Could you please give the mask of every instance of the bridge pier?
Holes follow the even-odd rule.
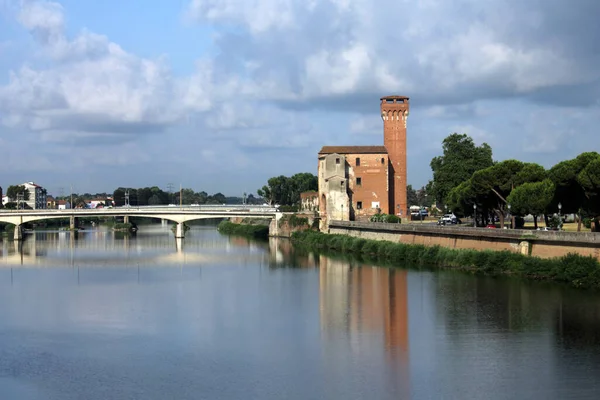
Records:
[[[14,239],[15,241],[19,241],[23,239],[22,226],[21,224],[17,224],[19,225],[15,225],[14,234]]]
[[[72,231],[77,229],[78,218],[74,216],[70,216],[70,230]]]
[[[184,227],[184,223],[177,223],[175,235],[176,238],[184,238],[184,234],[185,232]]]
[[[161,225],[162,227],[166,227],[168,225],[168,221],[165,219],[161,219]]]
[[[124,223],[129,223],[129,217],[130,216],[126,215],[124,217]]]

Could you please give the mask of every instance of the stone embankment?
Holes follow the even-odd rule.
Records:
[[[600,261],[600,233],[586,232],[544,231],[497,229],[478,228],[458,226],[442,226],[423,224],[399,224],[345,221],[330,221],[328,233],[347,235],[366,239],[383,240],[406,244],[416,244],[428,246],[440,246],[455,249],[463,249],[509,251],[542,258],[552,258],[574,253],[585,256],[592,256]]]

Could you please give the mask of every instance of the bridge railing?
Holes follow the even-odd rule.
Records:
[[[0,209],[0,214],[6,213],[17,214],[50,213],[63,213],[67,214],[80,213],[92,213],[97,212],[99,213],[111,211],[115,213],[119,213],[123,212],[128,213],[143,211],[175,211],[182,211],[195,212],[206,211],[237,212],[261,212],[270,213],[279,211],[278,207],[255,205],[229,205],[226,204],[222,205],[164,205],[142,206],[129,206],[90,208],[58,209]]]

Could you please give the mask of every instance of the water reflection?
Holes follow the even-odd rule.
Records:
[[[600,294],[553,285],[467,275],[460,273],[377,267],[373,263],[351,257],[317,253],[293,247],[288,240],[253,241],[246,238],[221,236],[212,228],[193,228],[184,239],[176,240],[167,228],[143,227],[134,237],[99,229],[81,232],[39,232],[22,242],[3,241],[0,250],[0,398],[47,399],[105,398],[186,399],[204,398],[319,399],[475,398],[498,399],[529,398],[596,398],[600,390]]]

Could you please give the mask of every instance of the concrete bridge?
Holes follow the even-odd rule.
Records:
[[[71,230],[76,228],[76,219],[82,217],[124,217],[126,223],[130,217],[146,217],[172,221],[178,224],[175,234],[175,238],[184,238],[184,231],[183,224],[189,221],[204,219],[214,219],[240,217],[245,218],[268,218],[272,220],[270,228],[272,234],[277,234],[278,226],[277,222],[283,214],[277,208],[269,206],[241,205],[213,205],[191,206],[152,206],[124,207],[93,209],[71,209],[61,210],[51,209],[29,210],[0,210],[0,222],[15,224],[14,240],[22,240],[22,224],[35,221],[52,219],[69,218]]]

